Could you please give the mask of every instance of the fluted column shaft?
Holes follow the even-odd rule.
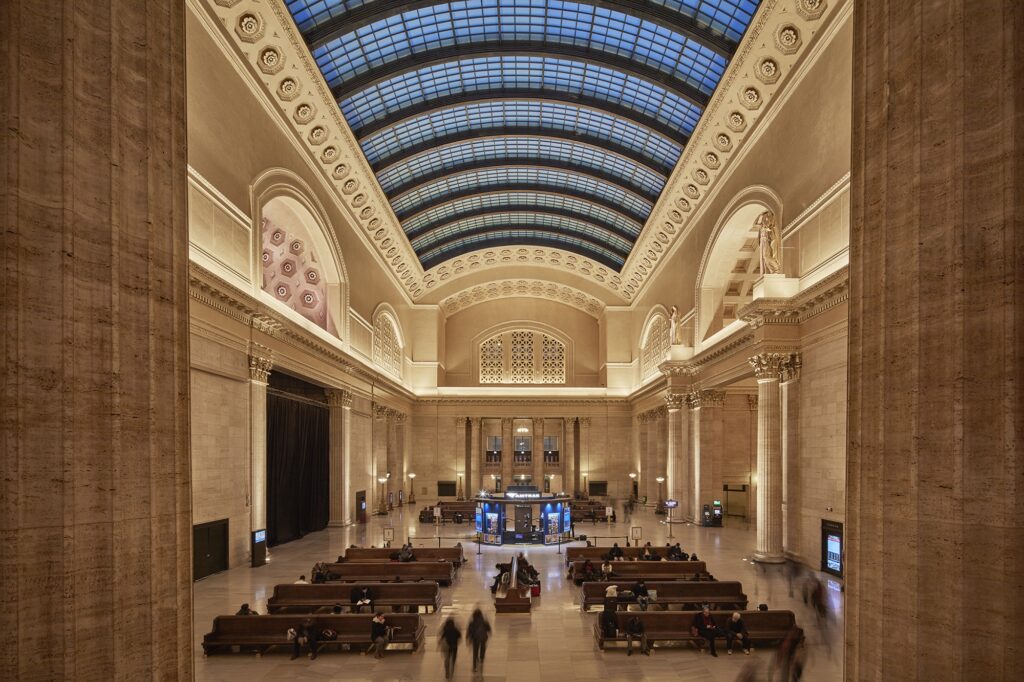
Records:
[[[783,525],[782,502],[783,469],[782,454],[782,413],[780,379],[780,365],[784,357],[776,353],[765,353],[750,359],[755,371],[758,385],[757,418],[757,471],[758,483],[756,493],[757,516],[756,521],[756,548],[753,557],[757,561],[769,563],[779,563],[783,561],[782,534]]]
[[[269,375],[273,364],[266,349],[257,349],[253,348],[249,358],[250,381],[249,386],[249,426],[250,480],[250,531],[266,528],[267,518],[267,446],[266,437],[267,391]]]
[[[512,429],[513,419],[505,417],[501,419],[502,435],[502,458],[501,465],[503,490],[512,483],[513,466],[512,461],[513,456]]]
[[[477,416],[470,419],[470,428],[469,451],[467,454],[467,471],[472,471],[472,484],[466,494],[474,496],[484,489],[482,451],[481,419]]]
[[[569,494],[574,495],[578,490],[578,480],[577,473],[578,469],[576,457],[575,424],[576,420],[573,416],[563,420],[564,439],[561,445],[560,459],[565,476],[562,488]]]
[[[666,398],[667,412],[667,436],[666,485],[666,499],[679,499],[681,492],[686,489],[685,470],[682,464],[682,457],[684,449],[685,414],[683,410],[683,396],[671,394]],[[686,508],[680,500],[680,506],[682,510]]]
[[[721,409],[724,405],[725,394],[719,391],[703,390],[688,394],[688,401],[692,410],[692,420],[691,449],[693,465],[692,486],[692,513],[695,520],[699,522],[702,517],[703,504],[710,504],[720,492],[720,487],[716,491],[715,470],[715,460],[722,458],[723,438],[723,429]]]
[[[544,419],[534,419],[532,422],[533,439],[532,450],[532,465],[533,483],[539,490],[543,490],[543,484],[545,468],[544,461],[543,434],[544,436]]]
[[[0,573],[2,584],[0,680],[188,680],[192,678],[190,457],[189,450],[189,304],[185,95],[185,3],[179,0],[48,3],[32,0],[0,2],[0,117],[3,140],[0,180],[2,360],[0,476]]]
[[[465,497],[466,476],[467,448],[467,440],[466,436],[467,428],[467,421],[466,417],[458,417],[454,419],[455,433],[455,472],[457,484],[457,495],[461,498]]]

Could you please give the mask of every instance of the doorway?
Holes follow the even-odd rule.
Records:
[[[228,519],[214,521],[193,526],[193,580],[197,581],[210,575],[226,570],[228,566]]]
[[[366,505],[366,490],[357,491],[355,495],[355,501],[356,507],[355,514],[357,523],[365,524],[367,522]]]
[[[725,515],[743,518],[747,518],[748,506],[748,486],[744,484],[738,485],[731,485],[727,484],[722,487],[725,494]]]

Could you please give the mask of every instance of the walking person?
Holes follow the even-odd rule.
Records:
[[[459,630],[453,618],[449,617],[445,622],[439,634],[439,647],[442,651],[444,656],[445,676],[445,680],[451,680],[454,674],[454,670],[459,642],[462,638],[462,634]]]
[[[472,645],[473,657],[473,672],[483,677],[483,666],[487,642],[492,631],[490,624],[484,617],[481,610],[477,607],[472,615],[466,631],[466,640]]]

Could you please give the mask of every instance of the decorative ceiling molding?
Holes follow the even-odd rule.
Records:
[[[740,45],[694,132],[621,273],[621,293],[627,300],[634,301],[663,258],[686,232],[733,165],[732,161],[770,110],[779,93],[791,83],[798,62],[822,34],[828,15],[844,4],[841,0],[763,0]]]
[[[449,296],[441,301],[440,306],[447,316],[451,315],[483,302],[504,298],[529,296],[557,301],[578,309],[595,318],[599,318],[604,309],[604,304],[597,299],[571,286],[557,284],[553,282],[534,279],[504,279],[478,285]]]
[[[337,201],[348,210],[353,219],[353,228],[362,233],[382,263],[411,299],[426,293],[422,283],[423,270],[386,198],[282,0],[269,0],[265,3],[224,3],[219,0],[192,0],[220,23],[222,36],[229,42],[237,58],[246,65],[250,74],[262,84],[262,95],[273,102],[282,119],[304,149],[328,185],[334,188]]]
[[[623,301],[622,295],[616,290],[621,282],[619,275],[612,270],[600,264],[576,254],[557,249],[521,246],[510,246],[493,249],[483,249],[468,253],[440,264],[428,270],[423,279],[424,287],[429,290],[465,275],[483,270],[513,265],[535,265],[551,267],[589,279],[605,288],[613,295],[616,302]]]

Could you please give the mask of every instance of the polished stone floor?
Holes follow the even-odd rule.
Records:
[[[487,586],[496,562],[510,556],[512,548],[481,547],[480,554],[470,540],[471,524],[440,526],[419,523],[414,510],[407,507],[386,516],[374,516],[367,525],[325,530],[272,550],[269,564],[258,569],[237,568],[203,579],[194,585],[195,674],[198,681],[319,680],[443,680],[443,662],[435,640],[443,619],[453,615],[462,630],[473,608],[481,607],[495,631],[488,648],[483,680],[555,681],[572,680],[696,680],[718,682],[735,680],[746,667],[757,668],[757,679],[768,680],[774,661],[774,647],[756,651],[750,656],[725,654],[723,645],[717,660],[690,647],[658,647],[650,657],[626,655],[623,649],[597,650],[591,629],[597,612],[581,613],[575,588],[565,577],[564,558],[555,547],[526,547],[527,556],[542,574],[542,596],[534,601],[532,614],[495,614]],[[382,660],[349,652],[327,653],[312,661],[304,657],[292,662],[286,650],[260,658],[250,654],[232,654],[203,657],[200,644],[215,615],[234,613],[244,601],[263,614],[275,584],[294,581],[318,560],[333,560],[350,544],[381,546],[384,526],[394,526],[396,543],[406,535],[418,546],[451,545],[461,539],[468,559],[452,588],[442,588],[443,608],[439,614],[426,615],[427,641],[421,653],[391,652]],[[673,523],[672,534],[687,552],[696,552],[719,580],[741,580],[752,607],[764,602],[774,609],[792,609],[807,635],[805,680],[828,681],[842,678],[843,595],[839,582],[823,577],[832,615],[822,626],[801,599],[800,585],[794,585],[792,596],[782,567],[763,568],[748,561],[756,540],[753,528],[729,518],[726,527],[711,529]],[[576,533],[603,537],[596,544],[624,543],[630,526],[642,526],[644,539],[663,546],[670,531],[659,516],[642,511],[619,523],[577,523]],[[473,680],[469,651],[460,647],[455,680]]]

